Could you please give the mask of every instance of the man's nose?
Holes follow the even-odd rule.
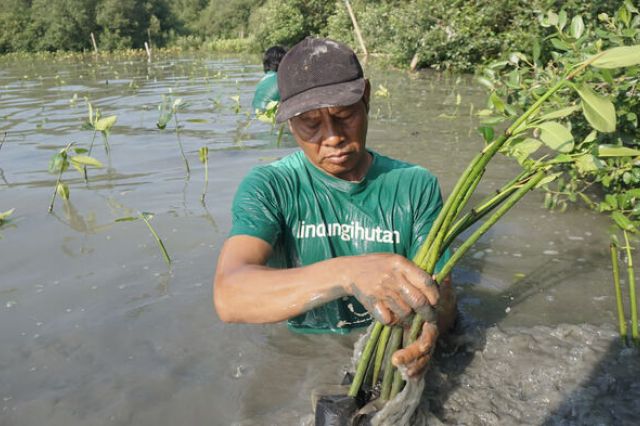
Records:
[[[342,143],[346,139],[341,125],[330,115],[328,113],[323,122],[323,136],[322,143],[326,145],[332,146],[336,146]]]

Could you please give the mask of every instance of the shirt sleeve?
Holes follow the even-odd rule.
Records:
[[[424,242],[443,205],[443,202],[440,187],[437,178],[424,169],[421,169],[421,173],[417,173],[412,182],[412,196],[414,212],[414,216],[412,242],[409,252],[409,258],[413,259]],[[434,272],[439,271],[450,257],[450,250],[447,248],[438,261]]]
[[[283,216],[278,204],[278,197],[273,185],[273,180],[264,168],[259,167],[252,170],[242,181],[235,195],[232,207],[232,226],[229,236],[242,235],[247,235],[259,238],[274,246],[281,233],[283,221]]]

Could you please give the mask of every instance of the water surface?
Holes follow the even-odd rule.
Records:
[[[349,361],[355,336],[294,336],[282,325],[247,326],[221,324],[211,306],[211,284],[217,254],[230,226],[230,205],[236,186],[251,167],[284,156],[296,148],[288,136],[279,148],[270,126],[247,117],[253,88],[262,75],[258,57],[212,56],[163,57],[148,65],[142,57],[112,59],[0,59],[0,131],[8,134],[0,153],[0,211],[16,208],[11,224],[0,229],[0,425],[161,425],[296,424],[311,411],[309,396],[314,386],[338,382]],[[609,361],[637,367],[637,357],[624,357],[611,330],[614,319],[605,218],[577,206],[559,214],[542,209],[542,194],[531,194],[486,235],[454,273],[467,334],[452,361],[442,360],[431,375],[434,393],[424,395],[432,406],[431,423],[508,424],[519,417],[521,424],[567,424],[583,415],[589,404],[575,398]],[[445,195],[451,189],[458,174],[482,145],[472,111],[481,108],[486,94],[470,78],[431,74],[411,75],[368,67],[374,93],[380,84],[389,89],[390,98],[373,97],[368,146],[384,154],[423,165],[439,177]],[[57,201],[53,215],[46,212],[56,177],[46,171],[50,156],[71,141],[88,148],[93,132],[80,129],[87,116],[85,96],[105,115],[119,116],[110,138],[111,154],[107,157],[99,137],[93,154],[108,167],[90,172],[88,185],[74,169],[63,174],[71,190],[70,202]],[[524,394],[505,403],[488,404],[492,394],[502,396],[523,380],[513,371],[540,363],[540,390],[555,388],[559,374],[566,379],[547,404],[530,404],[537,396]],[[155,126],[163,94],[182,99],[188,104],[180,116],[182,141],[193,169],[187,180],[172,123],[163,131]],[[143,222],[113,222],[141,211],[154,212],[153,222],[175,263],[169,271]],[[492,166],[479,189],[486,195],[517,173],[517,164],[501,159]],[[205,144],[209,149],[209,184],[205,206],[199,202],[205,174],[196,152]],[[572,368],[566,353],[592,351],[579,368]],[[555,335],[570,343],[567,350],[550,350]],[[634,414],[620,397],[617,411]],[[604,422],[621,419],[603,410]],[[640,391],[629,384],[626,393],[638,396]],[[238,96],[242,112],[236,114],[234,96]],[[577,326],[574,338],[562,332]],[[480,361],[489,350],[492,355],[485,365]]]

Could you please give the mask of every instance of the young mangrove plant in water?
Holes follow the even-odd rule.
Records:
[[[9,217],[14,213],[15,209],[16,208],[12,208],[12,209],[2,212],[0,212],[0,226],[2,226],[8,222],[9,221]]]
[[[117,116],[114,115],[103,117],[99,109],[94,109],[92,104],[85,98],[88,110],[88,121],[83,124],[83,129],[92,130],[94,131],[89,150],[91,154],[97,132],[102,134],[105,151],[108,155],[110,153],[109,136],[112,128],[117,121]]]
[[[88,155],[88,150],[84,148],[76,147],[72,146],[76,143],[72,142],[51,157],[48,169],[50,173],[56,173],[57,177],[55,187],[53,192],[48,210],[49,214],[53,211],[56,195],[60,195],[65,200],[69,200],[70,194],[68,185],[62,181],[62,175],[68,168],[70,164],[83,176],[86,167],[103,168],[102,163],[96,159]],[[73,147],[73,151],[74,155],[70,154]]]
[[[135,216],[131,216],[119,218],[114,221],[117,222],[124,222],[140,220],[144,221],[144,222],[155,240],[161,252],[164,261],[170,269],[171,265],[171,259],[168,253],[162,240],[156,231],[153,227],[150,222],[154,215],[153,213],[147,212],[142,212]]]
[[[113,115],[112,116],[102,117],[99,109],[94,109],[92,105],[85,96],[85,100],[88,110],[88,120],[83,124],[82,128],[86,130],[93,130],[93,134],[88,151],[88,155],[91,156],[96,136],[99,131],[102,134],[105,151],[108,156],[110,154],[109,136],[112,128],[117,121],[117,116]],[[83,176],[86,184],[88,180],[86,165],[83,168]]]
[[[617,235],[612,234],[612,242],[610,246],[614,287],[619,330],[621,340],[624,345],[631,345],[640,346],[640,337],[638,333],[638,318],[637,297],[633,264],[632,253],[633,248],[630,243],[629,231],[623,229],[624,242],[624,246],[621,247]],[[625,254],[630,315],[628,319],[625,313],[623,293],[621,286],[619,260],[619,250],[622,249]],[[631,322],[631,336],[628,336],[627,322]]]
[[[276,115],[279,102],[277,101],[270,101],[266,106],[266,108],[262,111],[256,110],[256,118],[260,121],[271,125],[271,132],[273,132],[277,126],[276,119]],[[284,133],[285,124],[280,124],[278,127],[278,131],[277,135],[276,146],[280,147],[282,138]]]
[[[529,191],[537,187],[546,187],[561,176],[568,162],[580,167],[589,162],[596,165],[604,161],[598,154],[607,151],[595,150],[583,151],[584,143],[576,143],[570,127],[562,122],[572,112],[580,111],[592,132],[613,132],[616,127],[616,110],[609,97],[602,93],[602,81],[611,80],[612,70],[624,67],[633,67],[640,64],[640,45],[615,47],[601,52],[601,43],[590,57],[584,51],[576,57],[566,58],[559,54],[556,74],[542,85],[534,85],[529,92],[519,94],[532,102],[519,116],[515,107],[505,102],[494,90],[489,100],[498,119],[487,123],[481,131],[487,143],[484,149],[472,160],[457,182],[434,223],[423,245],[413,260],[420,267],[440,282],[450,273],[453,267],[477,240]],[[410,328],[395,327],[390,331],[379,323],[374,324],[359,360],[354,378],[348,395],[355,398],[360,392],[368,371],[372,371],[375,378],[382,377],[382,383],[367,383],[380,391],[380,400],[393,399],[403,387],[403,377],[391,364],[391,355],[398,349],[415,341],[422,329],[423,322],[435,320],[415,314]],[[514,157],[524,170],[496,193],[463,214],[466,206],[479,183],[487,165],[497,152]],[[484,217],[488,216],[457,249],[451,257],[439,271],[435,270],[436,262],[455,238]],[[506,120],[512,120],[512,124],[496,139],[493,126]],[[581,103],[572,102],[557,109],[558,100],[575,93]],[[543,145],[556,154],[534,158],[533,154]],[[579,25],[575,23],[576,31],[580,32]],[[416,406],[402,408],[414,410]],[[517,58],[525,58],[521,53]]]
[[[208,186],[208,155],[209,151],[207,146],[204,146],[199,149],[199,160],[204,166],[205,173],[203,190],[201,196],[201,202],[204,203]]]
[[[188,180],[190,176],[190,168],[189,163],[185,155],[180,135],[180,127],[178,113],[185,105],[180,97],[173,101],[170,96],[163,96],[163,101],[159,106],[160,116],[156,124],[158,128],[162,130],[165,129],[169,121],[173,118],[175,126],[175,132],[181,155],[183,159]]]

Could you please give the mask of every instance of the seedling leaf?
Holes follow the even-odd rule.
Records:
[[[557,122],[550,121],[552,122],[545,122],[537,126],[540,130],[540,140],[552,149],[553,149],[559,152],[566,153],[572,151],[574,146],[574,141],[571,132],[564,126]]]
[[[613,104],[608,98],[599,95],[594,92],[587,86],[583,86],[576,89],[582,100],[582,106],[584,115],[587,120],[594,129],[603,133],[607,133],[615,131],[616,125],[616,119],[615,108]]]
[[[635,45],[629,46],[616,47],[605,51],[599,54],[600,56],[592,62],[592,65],[596,67],[609,69],[613,68],[626,67],[640,64],[640,45]]]
[[[85,155],[78,155],[70,157],[71,162],[82,166],[101,168],[103,167],[103,164],[98,160],[92,157]]]
[[[59,183],[56,188],[57,193],[65,200],[68,200],[70,195],[69,188],[67,184],[63,183]]]
[[[115,116],[110,116],[102,118],[101,118],[95,122],[95,128],[96,130],[106,132],[110,130],[116,122],[117,120],[117,116],[113,115]]]
[[[613,145],[607,145],[603,144],[598,146],[598,157],[624,157],[629,156],[631,157],[640,156],[640,150],[631,148]]]

